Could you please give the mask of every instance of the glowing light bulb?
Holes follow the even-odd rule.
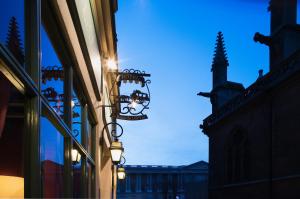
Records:
[[[112,59],[108,59],[106,63],[109,69],[116,70],[117,69],[117,65],[116,61]]]
[[[72,99],[71,104],[72,109],[75,105],[75,103]]]
[[[132,101],[130,105],[132,108],[136,108],[137,104],[137,102],[136,101]]]

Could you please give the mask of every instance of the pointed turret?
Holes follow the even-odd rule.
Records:
[[[211,70],[213,74],[213,89],[209,92],[199,92],[197,95],[205,97],[210,98],[210,99],[212,106],[212,112],[214,113],[217,111],[225,104],[234,97],[240,94],[244,89],[243,85],[239,83],[228,81],[227,80],[227,68],[229,65],[226,52],[223,35],[222,32],[218,32],[215,49],[215,53],[213,59],[212,66]]]
[[[24,60],[24,56],[21,39],[20,38],[20,34],[17,22],[15,17],[12,17],[9,24],[9,28],[7,36],[6,46],[8,47],[11,52],[20,63],[23,64]]]
[[[213,73],[213,88],[215,88],[227,82],[227,68],[229,64],[228,61],[225,47],[224,40],[222,32],[218,32],[216,43],[215,52],[212,64],[212,68],[211,70]]]

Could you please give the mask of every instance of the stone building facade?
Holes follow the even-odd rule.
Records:
[[[270,50],[270,71],[264,75],[260,72],[258,79],[246,89],[240,84],[227,81],[227,70],[228,64],[222,34],[218,33],[216,52],[212,66],[213,80],[213,90],[208,93],[199,93],[199,95],[210,98],[212,105],[212,114],[206,118],[201,126],[202,130],[209,138],[209,199],[216,199],[263,199],[270,198],[279,199],[300,198],[300,161],[299,157],[300,149],[300,91],[300,27],[296,22],[297,0],[271,0],[269,7],[271,15],[271,36],[265,36],[259,33],[255,34],[254,40],[268,46]]]
[[[116,180],[112,178],[116,176],[109,149],[113,139],[109,131],[103,128],[106,124],[115,119],[111,117],[112,107],[100,108],[119,96],[119,89],[111,89],[114,81],[107,60],[113,60],[117,63],[117,42],[115,20],[115,14],[118,8],[118,0],[78,0],[74,1],[58,0],[11,0],[2,2],[0,9],[2,14],[0,22],[0,155],[0,198],[115,198]]]
[[[150,165],[152,166],[140,165],[129,165],[125,167],[126,172],[126,176],[125,180],[119,180],[118,185],[118,191],[117,198],[120,199],[207,199],[207,188],[208,166],[208,162],[200,161],[193,164],[185,166],[158,166]]]

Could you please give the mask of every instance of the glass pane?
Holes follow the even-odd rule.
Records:
[[[63,197],[63,181],[64,159],[64,137],[60,133],[47,118],[41,116],[41,150],[42,172],[42,180],[43,196],[47,198],[58,198]]]
[[[93,168],[89,162],[87,165],[88,178],[87,183],[88,181],[88,198],[92,198],[92,186],[93,182],[92,184],[93,176]]]
[[[59,116],[63,116],[64,106],[64,74],[63,67],[61,63],[47,34],[47,33],[42,25],[41,31],[41,35],[42,67],[42,82],[41,86],[43,95],[47,98],[50,105],[55,111]]]
[[[92,127],[89,117],[87,120],[87,150],[90,154],[91,153],[92,147]]]
[[[22,66],[24,63],[24,0],[11,0],[9,1],[3,1],[1,2],[0,13],[1,13],[0,22],[1,29],[0,34],[0,43],[5,45],[9,49],[16,59]]]
[[[15,89],[15,88],[4,75],[0,71],[0,91],[1,95],[0,100],[0,155],[1,159],[0,164],[0,198],[5,198],[9,197],[14,198],[24,198],[24,176],[23,163],[24,159],[23,154],[23,149],[24,135],[23,131],[24,127],[24,96]]]
[[[81,198],[83,197],[82,192],[82,184],[81,186],[82,179],[81,181],[82,177],[82,160],[78,161],[80,162],[73,162],[73,198]]]
[[[74,136],[79,143],[81,143],[81,139],[82,125],[82,110],[83,108],[75,92],[73,92],[73,100],[72,105],[73,109],[72,128],[72,132]]]

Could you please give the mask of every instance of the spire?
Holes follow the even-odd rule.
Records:
[[[215,52],[212,65],[212,69],[213,71],[215,67],[221,66],[225,66],[227,67],[229,65],[226,52],[223,36],[222,32],[218,32],[216,43]]]
[[[8,31],[6,45],[9,49],[11,52],[20,63],[23,64],[24,60],[24,56],[21,39],[20,38],[20,34],[17,22],[15,17],[11,17],[9,25],[9,29]]]
[[[219,86],[224,85],[227,81],[227,73],[228,61],[225,46],[222,32],[218,32],[216,44],[215,49],[215,53],[213,59],[212,66],[211,70],[213,74],[213,88],[217,88]]]

